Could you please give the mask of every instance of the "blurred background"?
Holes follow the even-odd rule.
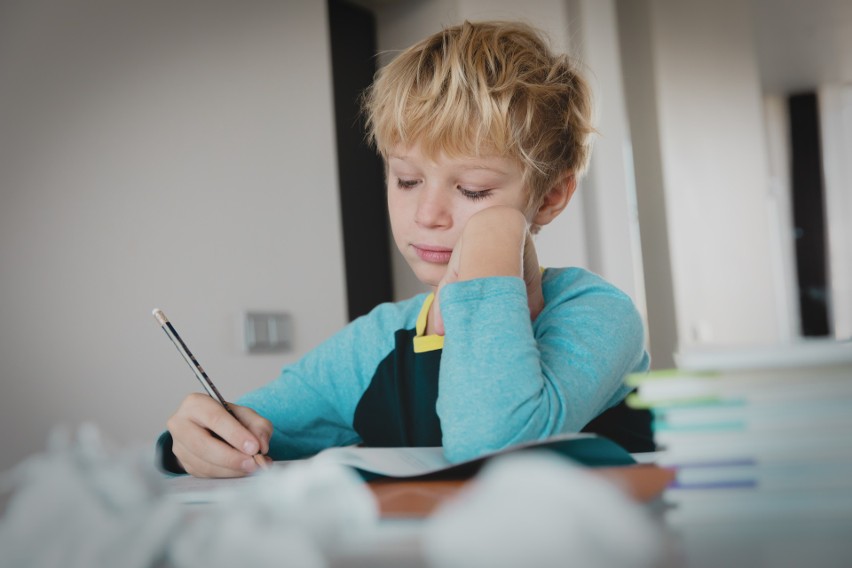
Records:
[[[555,48],[572,52],[583,62],[595,89],[599,131],[591,167],[567,213],[537,237],[542,265],[580,265],[600,273],[630,294],[645,315],[654,368],[672,367],[676,354],[717,347],[782,346],[801,341],[848,341],[852,333],[852,39],[852,4],[844,0],[528,0],[524,2],[475,0],[229,1],[0,0],[0,471],[43,448],[53,426],[93,421],[119,444],[151,444],[185,394],[200,388],[150,315],[153,308],[163,308],[225,396],[231,399],[276,377],[282,368],[380,301],[402,299],[421,291],[388,240],[380,163],[362,141],[356,95],[393,53],[446,26],[468,19],[522,19],[547,31]],[[256,355],[245,350],[243,316],[248,311],[287,313],[292,320],[289,351]]]

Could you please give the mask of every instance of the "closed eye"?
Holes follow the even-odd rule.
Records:
[[[475,201],[486,198],[490,196],[492,192],[490,189],[474,191],[458,186],[457,189],[465,198]]]
[[[413,180],[403,179],[397,178],[397,186],[402,189],[410,189],[416,186],[420,181],[415,179]]]

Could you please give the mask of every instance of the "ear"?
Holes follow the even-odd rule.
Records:
[[[569,173],[559,179],[548,191],[543,198],[532,219],[534,225],[542,226],[548,224],[560,214],[567,206],[576,189],[577,184],[575,174]]]

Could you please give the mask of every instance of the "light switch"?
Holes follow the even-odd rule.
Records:
[[[246,353],[279,353],[291,350],[293,333],[292,318],[289,313],[279,312],[244,312],[244,342]]]

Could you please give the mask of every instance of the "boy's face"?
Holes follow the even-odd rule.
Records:
[[[450,158],[444,155],[432,160],[422,154],[417,145],[406,147],[396,147],[389,152],[387,163],[388,204],[390,221],[396,245],[420,281],[434,288],[444,276],[451,254],[468,220],[477,212],[496,205],[510,206],[524,213],[529,223],[531,215],[526,211],[527,197],[522,181],[523,173],[519,164],[508,158],[490,157]]]

